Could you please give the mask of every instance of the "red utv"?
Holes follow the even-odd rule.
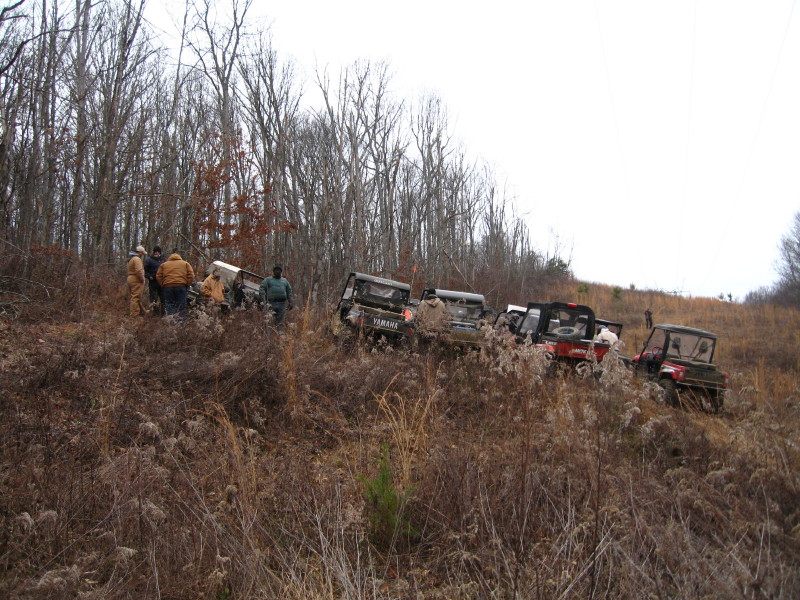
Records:
[[[522,323],[517,330],[517,341],[524,342],[528,337],[533,344],[544,348],[551,353],[554,359],[576,365],[585,361],[594,359],[600,362],[609,349],[608,344],[593,342],[596,327],[594,311],[587,306],[561,302],[529,303]]]
[[[698,408],[708,409],[717,413],[723,404],[725,391],[729,388],[730,377],[728,373],[719,370],[713,362],[717,336],[711,332],[688,327],[666,324],[654,326],[640,354],[636,355],[633,360],[637,375],[644,376],[658,383],[663,388],[665,400],[670,406],[681,406],[689,401]]]

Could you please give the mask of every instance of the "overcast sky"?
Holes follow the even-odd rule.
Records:
[[[359,59],[389,61],[397,97],[412,102],[423,93],[435,92],[448,108],[452,132],[474,156],[490,163],[529,226],[537,247],[571,253],[573,272],[582,280],[711,296],[725,293],[742,299],[748,291],[774,282],[778,243],[800,205],[800,20],[791,1],[680,0],[479,2],[442,0],[387,2],[378,0],[260,1],[252,7],[270,27],[274,46],[282,58],[293,61],[311,89],[314,67],[326,67],[333,73]]]

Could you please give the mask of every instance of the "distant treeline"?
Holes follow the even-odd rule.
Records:
[[[3,121],[0,148],[0,238],[19,251],[65,249],[87,266],[117,263],[135,246],[178,248],[199,264],[200,252],[264,273],[277,261],[287,264],[287,273],[306,294],[336,285],[350,269],[465,289],[478,282],[483,293],[525,298],[552,279],[569,275],[569,258],[540,253],[490,168],[468,157],[467,150],[453,140],[444,105],[433,95],[410,102],[392,96],[387,64],[358,63],[333,77],[319,70],[309,88],[320,101],[314,109],[303,101],[304,89],[291,62],[281,61],[269,38],[249,17],[250,0],[225,3],[226,15],[217,14],[211,2],[188,3],[181,46],[170,50],[157,40],[154,27],[143,16],[144,1],[113,0],[59,4],[22,0],[0,11],[0,115]]]
[[[747,303],[756,304],[772,303],[787,306],[800,307],[800,211],[794,215],[790,228],[780,241],[778,246],[779,254],[776,266],[779,278],[777,282],[771,286],[763,287],[748,293],[745,300]]]

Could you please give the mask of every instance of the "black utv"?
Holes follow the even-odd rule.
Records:
[[[339,302],[331,321],[331,330],[337,338],[346,339],[357,337],[384,338],[393,343],[405,343],[413,333],[412,315],[409,308],[410,286],[405,283],[357,272],[351,272],[347,279]]]

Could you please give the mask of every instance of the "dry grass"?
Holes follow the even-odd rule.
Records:
[[[158,320],[127,323],[119,312],[54,310],[46,321],[23,318],[0,326],[2,402],[0,593],[12,598],[339,598],[800,598],[800,405],[793,335],[798,313],[723,303],[623,291],[621,300],[613,300],[611,289],[592,285],[583,299],[565,289],[552,297],[594,304],[599,315],[624,321],[629,348],[644,335],[642,311],[651,302],[657,320],[708,328],[721,335],[719,362],[733,374],[734,388],[721,415],[677,411],[662,405],[652,387],[607,364],[602,378],[548,377],[543,359],[528,348],[510,347],[497,340],[483,356],[453,357],[360,347],[343,356],[313,324],[325,321],[310,311],[298,314],[283,338],[269,328],[259,313],[237,313],[226,319],[204,317],[173,328]],[[406,509],[418,536],[409,550],[382,553],[371,546],[361,480],[375,475],[381,446],[388,443],[397,487],[415,491]]]

